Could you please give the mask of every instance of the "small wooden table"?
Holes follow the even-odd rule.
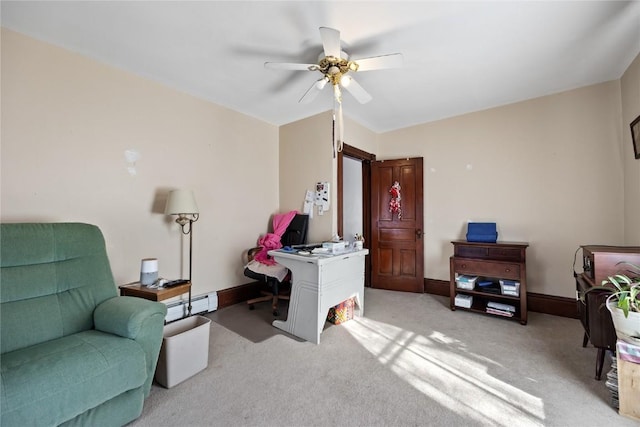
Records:
[[[133,296],[155,301],[160,301],[181,295],[190,291],[191,283],[189,282],[171,287],[167,288],[149,288],[140,284],[140,282],[134,282],[119,286],[120,292],[122,296]]]

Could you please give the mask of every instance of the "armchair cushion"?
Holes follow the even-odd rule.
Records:
[[[145,352],[139,344],[132,340],[123,339],[115,335],[93,330],[83,332],[49,341],[26,348],[13,351],[2,355],[2,369],[1,384],[3,397],[1,409],[3,425],[55,425],[75,417],[129,390],[138,388],[144,384],[147,377]],[[143,394],[139,393],[138,400],[141,405]]]

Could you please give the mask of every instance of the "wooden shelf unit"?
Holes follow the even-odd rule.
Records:
[[[459,309],[486,314],[511,320],[516,320],[525,326],[527,319],[526,249],[530,245],[525,242],[507,242],[489,243],[469,242],[461,240],[451,241],[454,246],[454,254],[450,259],[450,306],[451,310]],[[519,281],[519,296],[511,296],[482,291],[480,287],[476,285],[473,290],[458,288],[456,284],[456,275],[463,275],[478,276],[478,280],[485,279],[497,282],[501,279]],[[486,304],[491,301],[515,306],[516,310],[513,317],[508,317],[486,312]],[[457,294],[474,296],[471,308],[460,307],[455,305],[455,298]]]

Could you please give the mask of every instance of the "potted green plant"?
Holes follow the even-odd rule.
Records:
[[[616,332],[619,339],[636,344],[640,344],[640,266],[626,262],[621,262],[616,265],[625,267],[620,273],[609,277],[602,282],[602,286],[606,286],[610,285],[614,288],[612,293],[607,299],[607,307],[611,314]]]

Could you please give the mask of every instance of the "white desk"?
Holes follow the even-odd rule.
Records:
[[[292,276],[292,284],[287,321],[278,320],[272,321],[274,326],[291,334],[316,344],[320,343],[320,334],[323,329],[329,309],[350,298],[355,297],[360,316],[364,316],[364,274],[365,256],[369,251],[366,249],[333,256],[305,255],[300,255],[279,250],[269,251],[269,255],[273,257],[276,261],[290,269]]]

